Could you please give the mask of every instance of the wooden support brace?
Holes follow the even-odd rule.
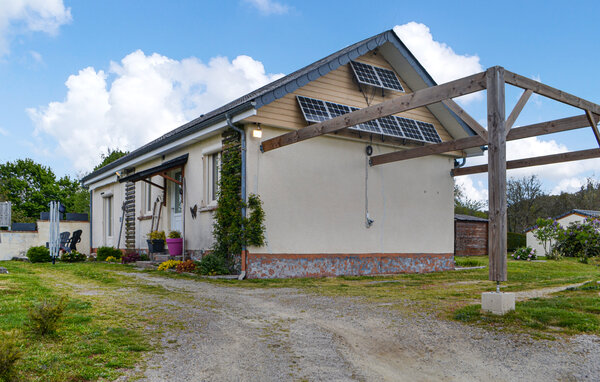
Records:
[[[392,152],[371,157],[371,165],[379,165],[404,160],[453,151],[466,149],[481,146],[487,144],[478,136],[463,138],[452,141],[435,144],[432,144],[417,148]],[[506,139],[513,140],[571,130],[581,128],[588,127],[589,123],[588,118],[584,115],[571,117],[515,128],[511,129]]]
[[[600,105],[591,102],[562,91],[526,77],[513,73],[509,71],[505,71],[505,81],[510,84],[525,89],[529,89],[536,93],[555,100],[584,110],[588,110],[596,114],[600,114]]]
[[[160,176],[177,184],[181,186],[183,184],[182,182],[175,179],[169,176],[165,173],[161,173]]]
[[[349,113],[318,123],[263,141],[261,145],[262,152],[266,152],[308,139],[331,133],[375,119],[403,112],[449,99],[476,92],[485,89],[485,73],[480,73],[443,84],[419,90],[412,93],[400,96],[394,99]]]
[[[525,105],[531,96],[533,92],[530,88],[524,91],[524,92],[513,109],[506,121],[506,134],[508,134]]]
[[[456,114],[474,131],[487,143],[488,137],[488,133],[486,129],[482,126],[453,100],[449,99],[450,100],[444,100],[441,102],[445,105]]]
[[[598,130],[597,123],[595,118],[591,111],[587,110],[586,111],[586,115],[589,121],[594,133],[596,139],[598,144],[600,145],[600,133]]]
[[[146,179],[142,179],[142,181],[147,183],[158,188],[162,190],[163,188],[164,187],[159,185],[155,183],[154,183],[151,181]]]
[[[600,149],[590,149],[579,151],[555,154],[545,156],[533,157],[509,161],[505,164],[507,169],[513,169],[559,163],[596,158],[600,157]],[[453,169],[450,174],[453,176],[457,176],[468,175],[487,172],[489,168],[487,164],[480,165]]]

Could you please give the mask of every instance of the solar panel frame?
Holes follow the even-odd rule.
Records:
[[[379,77],[383,88],[401,92],[404,92],[404,89],[395,73],[391,70],[383,68],[378,67],[374,67],[375,71]]]
[[[368,85],[374,86],[381,87],[381,81],[375,70],[373,66],[365,63],[355,61],[351,61],[351,66],[356,77],[359,82]]]
[[[425,141],[417,125],[415,120],[410,119],[402,117],[395,116],[395,120],[396,119],[404,134],[405,138],[414,140],[419,141]]]
[[[406,137],[401,128],[398,122],[394,116],[383,117],[378,119],[378,121],[382,131],[382,134],[389,136],[400,138],[406,138]]]
[[[415,120],[415,121],[421,132],[426,142],[435,143],[441,143],[442,141],[433,124],[421,121]]]
[[[301,96],[296,96],[299,105],[303,115],[307,122],[314,122],[316,123],[325,121],[332,118],[327,109],[324,102],[318,99]]]

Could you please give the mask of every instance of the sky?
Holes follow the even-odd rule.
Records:
[[[600,11],[600,3],[593,1],[515,1],[493,2],[471,1],[446,2],[353,1],[229,0],[218,1],[99,0],[0,0],[0,163],[28,157],[51,168],[59,176],[68,175],[78,177],[90,171],[108,149],[131,150],[204,113],[351,44],[392,28],[439,84],[497,65],[600,104],[600,25],[590,16]],[[590,177],[600,178],[600,159],[508,171],[508,177],[539,176],[547,193],[575,192]],[[590,128],[509,142],[507,152],[508,160],[597,147]],[[577,110],[534,94],[516,122],[518,126],[582,114]],[[455,178],[471,199],[487,200],[487,174]],[[484,92],[459,99],[459,103],[485,127],[486,123],[486,104]],[[523,91],[508,87],[506,116]],[[467,165],[486,163],[486,156],[467,159]]]

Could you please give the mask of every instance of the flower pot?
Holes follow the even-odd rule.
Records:
[[[166,240],[169,253],[172,256],[178,256],[182,254],[183,244],[183,239],[181,238],[176,238],[172,239],[168,238]]]
[[[163,252],[164,250],[164,241],[159,239],[156,239],[152,240],[147,240],[148,245],[148,249],[150,253],[156,253]]]

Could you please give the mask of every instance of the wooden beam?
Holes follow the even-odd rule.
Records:
[[[375,119],[403,112],[442,101],[448,99],[476,92],[485,89],[485,73],[480,73],[443,84],[419,90],[376,105],[365,108],[318,123],[263,141],[261,145],[262,153],[308,139],[331,133],[362,123]]]
[[[157,184],[152,182],[152,181],[146,179],[142,179],[142,181],[143,181],[150,184],[151,185],[152,185],[162,190],[163,188],[163,187]]]
[[[600,149],[596,148],[597,149],[591,149],[572,152],[562,153],[536,157],[527,158],[509,161],[505,164],[507,169],[513,169],[559,163],[596,158],[600,157]],[[480,165],[453,169],[451,172],[452,176],[457,176],[468,175],[487,172],[489,168],[487,164]]]
[[[506,133],[507,135],[517,119],[533,92],[531,89],[526,89],[520,98],[510,114],[506,121]]]
[[[489,279],[498,282],[507,281],[507,207],[506,184],[506,139],[505,116],[505,88],[504,69],[500,67],[493,67],[487,70],[487,98],[489,143],[488,148],[488,186],[489,208],[488,241],[489,267]]]
[[[482,126],[453,100],[449,99],[447,100],[443,100],[442,103],[455,113],[460,118],[478,135],[487,143],[488,137],[488,133],[486,129]]]
[[[600,106],[584,99],[562,91],[526,77],[513,73],[509,71],[505,71],[505,81],[510,84],[525,89],[529,89],[536,93],[563,103],[585,110],[589,110],[596,114],[600,114]]]
[[[165,173],[161,173],[160,176],[177,184],[181,186],[182,184],[182,182],[175,179],[169,176]]]
[[[597,127],[597,123],[594,116],[591,111],[587,110],[586,111],[586,115],[589,122],[593,130],[596,139],[598,144],[600,145],[600,132],[599,132]]]
[[[373,156],[370,161],[371,165],[378,165],[436,154],[440,154],[452,151],[466,149],[481,146],[487,144],[478,136],[463,138],[452,141],[428,145],[412,149],[404,150]],[[589,126],[588,118],[584,115],[560,119],[511,129],[506,139],[513,140],[582,128]]]

